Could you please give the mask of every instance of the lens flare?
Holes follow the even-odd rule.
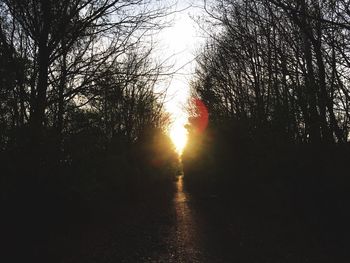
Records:
[[[193,116],[190,117],[189,121],[191,125],[197,132],[202,133],[206,130],[207,126],[208,126],[209,116],[208,110],[204,103],[199,99],[196,98],[192,100],[192,106]]]

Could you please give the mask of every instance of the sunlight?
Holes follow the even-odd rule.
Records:
[[[170,126],[169,131],[169,135],[175,147],[176,152],[181,156],[185,147],[187,143],[188,137],[187,131],[184,126],[185,124],[184,120],[178,119]]]
[[[188,140],[188,135],[185,126],[188,121],[187,105],[190,97],[190,78],[194,72],[195,58],[195,49],[199,42],[199,38],[196,34],[197,26],[195,22],[191,19],[190,14],[192,15],[196,12],[194,9],[185,9],[194,1],[190,0],[179,1],[178,10],[184,9],[187,10],[175,14],[171,26],[163,30],[158,36],[163,49],[161,56],[169,58],[168,62],[173,65],[172,71],[174,71],[167,87],[167,98],[165,102],[165,110],[170,114],[172,122],[168,128],[168,134],[174,144],[176,152],[181,156]]]

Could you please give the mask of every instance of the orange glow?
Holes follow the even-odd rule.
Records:
[[[182,119],[179,119],[172,124],[169,130],[169,135],[175,147],[176,152],[180,155],[181,155],[187,143],[188,137],[187,130],[185,129],[183,121],[180,120]]]

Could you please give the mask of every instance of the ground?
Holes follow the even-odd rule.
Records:
[[[173,188],[160,190],[149,188],[149,193],[137,198],[132,202],[124,200],[115,203],[115,209],[111,209],[110,204],[105,207],[101,206],[85,217],[66,222],[56,222],[52,225],[33,221],[30,227],[26,224],[18,229],[3,247],[8,251],[6,262],[31,262],[31,258],[38,262],[85,263],[96,262],[258,262],[349,262],[350,256],[346,224],[346,219],[338,217],[338,209],[346,209],[346,204],[338,202],[335,207],[335,199],[331,200],[333,210],[324,211],[327,205],[320,207],[311,203],[298,206],[299,201],[286,200],[287,194],[271,190],[270,186],[259,185],[244,193],[239,191],[224,194],[213,191],[200,194],[189,192],[182,175],[173,182]],[[25,221],[23,217],[18,223]],[[48,231],[43,234],[46,226]]]

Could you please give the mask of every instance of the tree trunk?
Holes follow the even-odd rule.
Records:
[[[64,110],[65,112],[64,97],[64,91],[66,87],[67,77],[67,53],[64,41],[62,41],[62,45],[63,53],[62,57],[61,74],[58,93],[58,104],[57,121],[57,125],[56,129],[57,133],[57,148],[58,152],[61,152],[62,148],[63,134]]]
[[[34,147],[39,147],[38,150],[40,150],[40,146],[43,138],[43,124],[45,117],[46,102],[47,96],[48,80],[49,58],[49,50],[48,43],[50,23],[49,10],[50,10],[49,3],[45,1],[41,1],[42,9],[42,25],[43,27],[39,38],[38,49],[38,79],[36,87],[36,95],[34,101],[34,106],[30,124],[32,133],[32,142]]]
[[[314,74],[313,64],[312,57],[312,49],[308,34],[312,33],[309,28],[308,22],[306,18],[307,11],[306,10],[306,4],[304,0],[301,0],[301,15],[300,28],[303,38],[304,57],[305,59],[307,69],[306,80],[306,86],[307,100],[309,105],[310,111],[310,122],[309,124],[310,130],[309,134],[311,143],[320,143],[321,141],[320,121],[320,117],[317,110],[316,91],[316,84]]]

